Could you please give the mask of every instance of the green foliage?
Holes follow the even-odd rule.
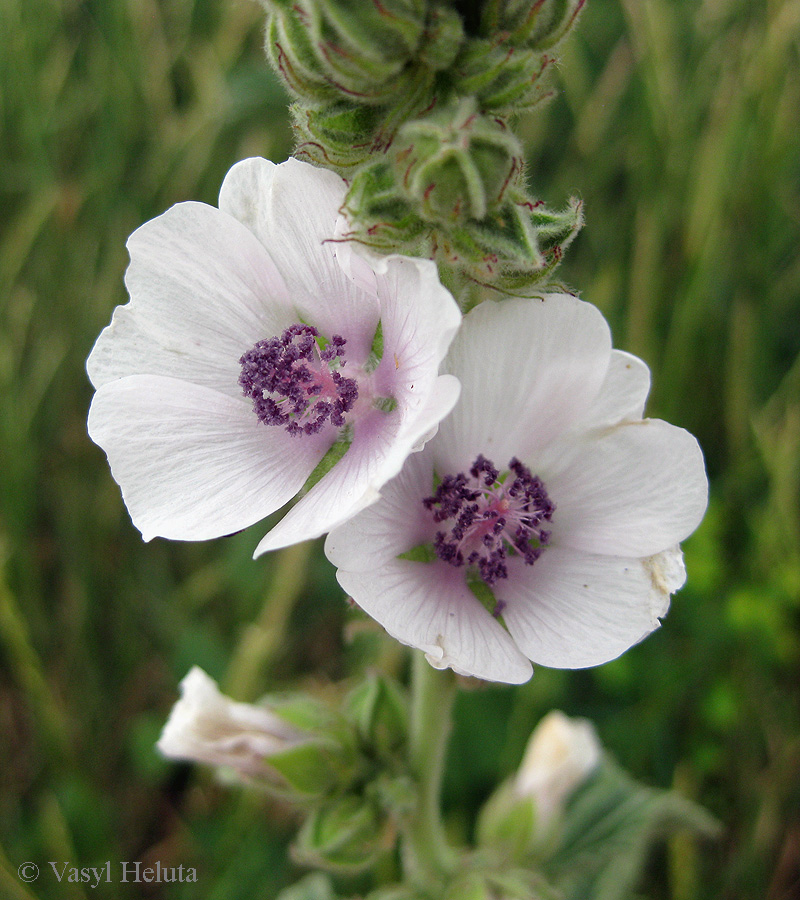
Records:
[[[595,774],[578,790],[568,805],[555,851],[544,860],[544,867],[553,884],[559,888],[565,900],[582,900],[588,896],[596,900],[626,900],[635,891],[653,843],[677,831],[687,830],[706,837],[717,836],[721,827],[703,809],[673,792],[657,791],[637,783],[614,763],[606,758]]]
[[[149,744],[177,694],[177,682],[195,662],[224,679],[242,700],[308,680],[337,680],[368,665],[403,676],[403,651],[354,612],[349,619],[333,574],[316,545],[253,562],[254,532],[205,545],[141,544],[100,454],[84,434],[90,392],[83,361],[115,305],[124,302],[125,239],[139,225],[181,199],[215,201],[223,175],[236,160],[256,153],[281,161],[291,150],[284,95],[263,61],[261,12],[256,5],[195,0],[5,0],[0,5],[0,131],[0,544],[0,839],[9,863],[0,862],[2,896],[62,900],[65,891],[44,878],[25,889],[15,875],[24,860],[73,859],[85,865],[145,857],[198,866],[198,886],[161,885],[165,900],[267,900],[301,873],[287,861],[286,844],[297,823],[281,804],[214,785],[207,775],[160,761]],[[460,697],[447,774],[447,809],[453,838],[470,839],[475,812],[500,779],[514,770],[534,722],[553,705],[595,720],[605,744],[641,782],[678,789],[709,808],[726,827],[717,845],[708,848],[687,835],[670,838],[665,854],[651,859],[637,891],[650,900],[728,900],[792,896],[799,770],[800,444],[798,217],[800,72],[797,5],[791,0],[754,4],[738,0],[591,0],[567,46],[551,103],[521,124],[529,191],[554,205],[578,191],[589,221],[559,271],[612,320],[616,345],[644,356],[655,374],[650,411],[690,428],[702,441],[712,477],[713,502],[705,523],[685,546],[689,577],[659,632],[620,659],[591,672],[537,671],[528,686],[477,690]],[[101,885],[90,896],[118,900],[141,896],[130,884]],[[340,897],[367,896],[371,886],[343,885]]]

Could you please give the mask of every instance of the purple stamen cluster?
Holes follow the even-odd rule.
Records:
[[[337,368],[343,364],[345,337],[333,335],[324,350],[319,350],[317,340],[319,333],[313,326],[294,323],[279,336],[260,341],[240,358],[241,372],[238,380],[244,394],[252,399],[254,411],[260,421],[267,425],[282,425],[292,435],[317,433],[327,421],[339,428],[345,424],[344,416],[353,406],[358,396],[357,380],[342,375]]]
[[[501,480],[499,470],[482,455],[478,455],[468,474],[462,473],[445,476],[433,495],[423,500],[424,506],[432,512],[435,523],[449,522],[449,529],[436,532],[433,548],[439,558],[454,566],[475,565],[485,583],[490,586],[509,575],[506,563],[509,553],[521,556],[526,564],[532,565],[540,555],[551,534],[540,525],[551,519],[555,506],[548,496],[543,482],[515,457],[509,462],[507,475]]]

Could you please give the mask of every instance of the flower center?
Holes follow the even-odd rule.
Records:
[[[340,428],[345,424],[345,414],[350,411],[359,395],[357,379],[343,376],[339,370],[346,365],[344,348],[346,339],[334,334],[326,344],[314,327],[300,323],[289,326],[280,336],[260,341],[240,358],[241,372],[238,380],[244,394],[252,399],[254,412],[263,424],[284,426],[291,435],[317,434],[326,422]]]
[[[508,471],[501,476],[491,461],[479,454],[467,474],[461,473],[444,477],[433,495],[423,500],[424,507],[432,511],[435,523],[445,523],[447,530],[437,531],[434,541],[434,550],[438,558],[454,566],[475,565],[485,583],[490,586],[508,576],[506,562],[509,554],[521,556],[526,564],[531,565],[537,560],[551,533],[540,526],[550,520],[555,508],[541,480],[514,457],[508,464]]]

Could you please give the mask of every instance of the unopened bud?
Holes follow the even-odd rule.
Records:
[[[336,96],[360,103],[384,105],[402,92],[405,76],[399,77],[412,59],[425,34],[427,0],[267,0],[262,0],[268,11],[267,54],[286,84],[299,100],[314,104]]]
[[[353,795],[347,795],[324,805],[310,814],[304,823],[293,846],[293,855],[302,864],[342,873],[355,873],[364,870],[374,863],[378,856],[392,847],[396,836],[393,827],[374,805],[364,798]]]
[[[405,742],[408,734],[409,718],[407,699],[397,684],[385,677],[371,674],[348,696],[345,714],[355,727],[363,746],[376,756],[383,757],[389,755]]]
[[[514,782],[514,792],[518,797],[529,798],[535,802],[538,827],[543,830],[562,810],[567,800],[598,766],[602,755],[602,748],[593,725],[586,719],[571,719],[559,711],[553,711],[543,718],[532,734]]]
[[[473,97],[456,101],[403,125],[398,134],[395,146],[394,160],[396,175],[406,194],[425,220],[446,223],[470,218],[482,219],[500,202],[507,188],[521,172],[523,153],[519,142],[502,122],[480,115]]]
[[[498,788],[480,811],[476,828],[480,845],[491,848],[503,858],[522,863],[551,846],[569,798],[601,762],[602,749],[593,727],[587,720],[567,718],[563,713],[556,711],[547,715],[533,732],[518,772]]]
[[[515,45],[523,45],[532,49],[543,50],[553,47],[562,40],[574,25],[586,0],[487,0],[482,9],[481,33],[489,37],[500,34],[505,34],[509,42]]]
[[[430,10],[422,41],[417,53],[417,59],[435,71],[445,70],[453,63],[464,40],[464,26],[461,18],[456,11],[445,5],[434,5]]]
[[[460,91],[466,95],[474,95],[483,111],[501,114],[528,110],[553,95],[549,77],[556,59],[553,55],[521,47],[516,47],[509,42],[499,43],[490,39],[476,39],[471,40],[465,45],[454,66],[454,71]]]

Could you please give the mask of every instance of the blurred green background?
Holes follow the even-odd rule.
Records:
[[[271,689],[337,681],[371,663],[403,675],[406,655],[348,609],[317,544],[251,562],[262,528],[204,545],[144,544],[128,519],[102,453],[86,437],[85,420],[91,393],[83,362],[115,305],[124,302],[125,239],[138,225],[182,199],[214,201],[223,176],[236,159],[257,154],[283,160],[292,149],[283,96],[261,52],[262,10],[245,0],[0,0],[0,846],[0,895],[4,898],[268,898],[298,875],[285,851],[295,823],[287,808],[214,783],[208,774],[163,762],[152,747],[186,670],[199,663],[241,700]],[[661,630],[613,664],[580,673],[538,669],[529,685],[462,692],[445,795],[453,835],[468,838],[472,812],[498,778],[513,770],[537,718],[554,706],[593,718],[607,747],[642,781],[676,787],[711,810],[726,826],[718,843],[700,844],[680,835],[654,855],[641,895],[656,900],[800,897],[800,2],[788,0],[591,0],[563,59],[555,101],[524,123],[533,190],[554,206],[575,192],[585,201],[588,225],[567,254],[560,275],[609,316],[618,346],[643,356],[655,373],[649,412],[693,430],[705,450],[712,482],[712,502],[703,526],[685,545],[689,576]],[[20,862],[58,860],[87,866],[134,859],[198,867],[198,885],[58,885],[50,871],[27,887],[15,875]]]

